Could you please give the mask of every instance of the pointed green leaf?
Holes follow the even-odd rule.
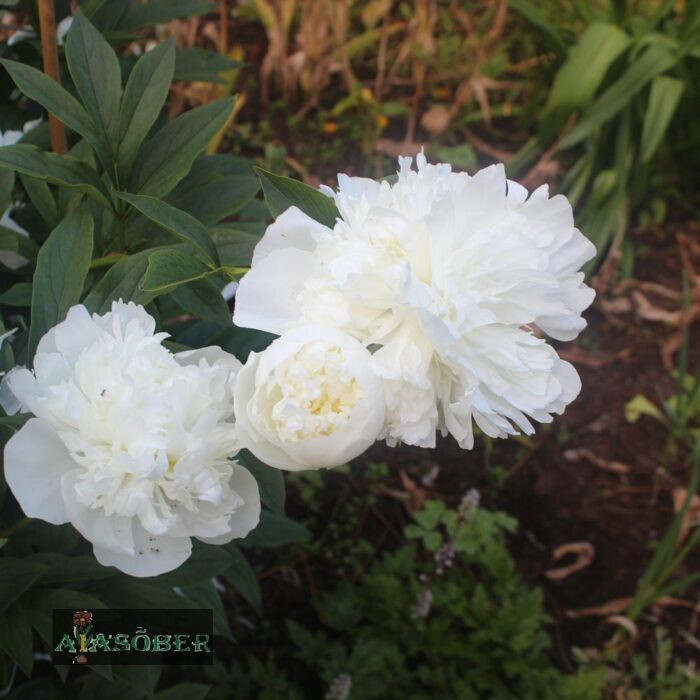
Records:
[[[631,38],[615,25],[596,21],[588,27],[577,43],[571,50],[568,57],[557,73],[542,115],[542,136],[546,139],[563,126],[564,122],[571,113],[588,105],[603,81],[611,65],[631,44]]]
[[[139,148],[158,116],[165,102],[173,78],[175,55],[174,41],[169,40],[147,52],[140,58],[131,72],[124,93],[120,113],[118,161],[119,171],[123,181],[127,179]]]
[[[97,144],[99,139],[95,126],[91,118],[81,104],[66,90],[57,82],[40,71],[27,65],[6,59],[0,59],[0,63],[5,67],[17,86],[26,96],[40,104],[59,119],[65,125],[88,140],[93,146]]]
[[[121,71],[116,54],[101,34],[90,22],[83,13],[77,10],[66,40],[65,54],[71,76],[78,92],[89,114],[103,136],[109,151],[116,137],[119,122],[119,107],[121,92]]]
[[[29,198],[39,214],[48,227],[52,230],[59,222],[59,215],[55,199],[47,183],[43,180],[38,179],[28,175],[22,174],[20,178]]]
[[[109,192],[101,178],[95,170],[81,161],[66,155],[61,156],[41,150],[35,146],[20,144],[0,147],[0,167],[10,169],[48,182],[66,187],[88,195],[106,207],[112,208]]]
[[[259,168],[255,168],[262,185],[266,201],[271,213],[275,218],[292,206],[296,207],[318,222],[332,228],[339,216],[337,208],[333,200],[320,191],[293,179],[273,174]]]
[[[210,0],[150,0],[146,2],[131,2],[128,10],[119,23],[119,28],[128,31],[152,25],[166,23],[173,19],[190,17],[205,14],[217,8]]]
[[[201,319],[210,321],[225,326],[230,326],[232,322],[232,314],[216,285],[210,279],[204,279],[180,286],[171,293],[174,300],[186,313],[191,313]]]
[[[285,511],[285,499],[286,495],[283,471],[268,466],[259,460],[248,450],[241,450],[235,460],[248,469],[257,481],[262,503],[275,513],[283,516]]]
[[[146,250],[132,255],[116,263],[92,289],[83,303],[93,313],[103,314],[110,310],[113,301],[121,299],[126,302],[131,301],[135,303],[144,305],[150,302],[156,295],[142,291],[141,286],[148,264],[149,255],[154,251]]]
[[[195,158],[205,150],[209,142],[227,122],[232,113],[235,100],[230,98],[213,102],[185,113],[162,128],[141,147],[132,176],[132,185],[129,189],[143,195],[161,197],[167,194],[189,171]]]
[[[145,276],[140,288],[146,292],[166,293],[183,284],[205,278],[215,272],[201,261],[194,257],[178,250],[170,249],[163,249],[150,254]]]
[[[652,82],[647,109],[644,118],[641,142],[641,160],[644,164],[651,159],[661,142],[667,130],[684,90],[684,81],[666,76],[657,76]]]
[[[69,308],[79,303],[92,256],[93,240],[93,220],[82,205],[69,214],[53,231],[39,252],[33,284],[31,320],[28,349],[28,357],[33,358],[40,339],[49,330],[64,319]]]
[[[584,140],[596,129],[613,117],[628,104],[633,96],[655,77],[672,67],[677,62],[677,57],[667,48],[660,44],[651,44],[628,69],[619,80],[612,85],[584,111],[579,121],[569,133],[565,136],[560,145],[560,150],[568,148]]]
[[[263,509],[261,513],[259,525],[243,539],[238,541],[241,546],[248,547],[275,547],[298,542],[304,542],[309,540],[310,534],[305,526],[284,516]]]
[[[178,238],[192,245],[198,250],[212,263],[218,265],[219,261],[216,247],[206,228],[196,219],[187,213],[159,199],[153,197],[122,192],[115,192],[116,196],[130,204],[145,216]]]
[[[30,678],[33,665],[33,637],[28,612],[24,603],[20,600],[0,614],[0,648],[17,664],[25,675]]]
[[[0,611],[7,609],[14,601],[48,570],[44,565],[20,559],[8,558],[2,558],[2,565],[0,569]]]
[[[228,545],[227,550],[233,559],[233,563],[225,570],[223,571],[222,575],[236,590],[241,595],[254,607],[257,612],[261,612],[262,600],[262,596],[259,583],[254,570],[245,556],[237,546],[233,545]]]
[[[241,63],[218,53],[197,47],[190,47],[177,51],[175,66],[175,79],[190,82],[194,81],[227,83],[227,81],[220,77],[220,73],[241,67]]]

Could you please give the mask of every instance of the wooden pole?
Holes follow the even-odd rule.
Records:
[[[220,22],[219,39],[219,44],[218,49],[220,54],[226,56],[228,53],[228,13],[227,0],[219,0],[219,18]]]
[[[58,59],[55,13],[53,0],[39,0],[38,4],[44,73],[60,83],[60,75]],[[64,126],[53,114],[49,113],[49,121],[52,149],[56,154],[65,154],[67,150],[66,134]]]

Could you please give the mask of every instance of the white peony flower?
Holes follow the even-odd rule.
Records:
[[[238,450],[233,421],[233,384],[241,363],[217,347],[173,354],[161,344],[167,333],[155,333],[155,320],[140,306],[115,301],[109,314],[91,316],[82,305],[71,307],[66,319],[41,338],[34,360],[34,371],[15,369],[6,377],[9,389],[33,416],[7,444],[4,459],[6,480],[26,514],[56,524],[70,522],[93,546],[96,559],[134,576],[150,576],[174,569],[190,557],[192,536],[217,545],[245,535],[258,524],[260,509],[258,486],[249,471],[228,459]]]
[[[236,422],[241,444],[270,466],[291,471],[332,467],[345,463],[365,451],[376,439],[383,425],[385,411],[381,383],[373,371],[371,355],[357,340],[335,329],[321,326],[302,326],[285,333],[260,354],[252,353],[237,377],[234,394]]]
[[[550,198],[545,185],[529,195],[523,187],[506,179],[503,165],[490,166],[472,175],[452,172],[449,164],[428,165],[422,153],[413,172],[410,158],[402,158],[396,184],[339,175],[339,191],[326,190],[335,200],[341,215],[332,229],[317,223],[296,208],[288,209],[269,227],[256,249],[252,268],[237,289],[234,323],[279,334],[300,323],[323,323],[343,330],[368,347],[380,346],[373,358],[375,369],[384,379],[388,410],[384,436],[391,445],[399,442],[434,447],[436,429],[453,434],[463,448],[473,447],[473,420],[489,436],[502,437],[519,432],[533,433],[531,420],[548,422],[579,394],[580,382],[574,367],[560,359],[552,347],[533,334],[534,325],[557,340],[573,340],[586,325],[580,313],[592,303],[594,292],[585,285],[580,266],[594,255],[594,246],[575,228],[570,203],[561,194]]]

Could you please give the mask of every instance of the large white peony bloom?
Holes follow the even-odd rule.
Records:
[[[381,382],[373,372],[371,355],[357,340],[333,328],[318,326],[299,326],[276,339],[263,353],[252,353],[237,378],[234,392],[236,423],[241,443],[268,465],[287,470],[317,469],[341,465],[359,455],[375,442],[383,426],[385,410]]]
[[[434,446],[436,429],[453,434],[463,448],[473,447],[473,420],[490,437],[534,431],[530,420],[548,422],[579,394],[580,381],[575,369],[533,332],[533,325],[557,340],[573,340],[586,325],[580,313],[592,303],[594,292],[585,285],[580,266],[594,255],[594,247],[574,226],[571,205],[561,194],[550,198],[545,185],[529,195],[523,187],[506,179],[503,165],[491,166],[472,175],[452,172],[449,164],[429,165],[422,153],[413,172],[410,158],[402,158],[396,184],[339,175],[339,190],[326,192],[335,199],[341,216],[331,230],[292,207],[269,227],[256,249],[251,270],[243,279],[237,292],[234,323],[279,334],[300,323],[322,323],[339,328],[374,350],[375,371],[383,377],[387,399],[387,418],[384,436],[391,445],[400,442],[429,447]]]
[[[6,377],[10,392],[34,415],[6,445],[4,458],[6,480],[26,514],[56,524],[70,522],[93,546],[97,560],[135,576],[151,576],[176,568],[190,556],[192,536],[218,545],[245,535],[259,523],[260,503],[257,482],[247,470],[229,459],[238,449],[233,420],[233,386],[240,362],[216,347],[173,354],[161,344],[167,333],[154,334],[156,321],[140,306],[115,301],[109,314],[91,316],[83,306],[72,306],[65,320],[43,336],[34,359],[34,371],[15,369]]]

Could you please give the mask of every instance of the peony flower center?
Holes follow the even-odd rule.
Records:
[[[356,378],[349,372],[345,356],[341,348],[318,341],[305,346],[274,372],[275,381],[271,390],[272,405],[271,421],[278,436],[284,442],[293,442],[327,436],[347,425],[355,407],[363,395]]]

